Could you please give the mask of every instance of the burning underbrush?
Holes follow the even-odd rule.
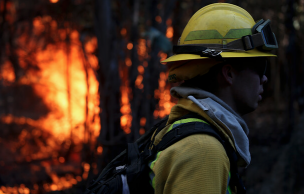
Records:
[[[76,144],[72,140],[66,139],[62,141],[57,138],[50,132],[49,132],[34,125],[36,121],[29,119],[18,119],[7,117],[1,120],[0,128],[5,130],[1,130],[0,147],[0,153],[1,157],[0,164],[0,179],[1,185],[7,185],[0,187],[0,193],[44,193],[57,190],[62,190],[70,188],[88,177],[88,173],[90,169],[90,165],[86,163],[81,163],[83,154],[83,148],[82,144]]]

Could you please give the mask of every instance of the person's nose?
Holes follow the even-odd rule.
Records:
[[[261,79],[261,84],[263,84],[267,83],[268,79],[266,76],[267,75],[263,75]]]

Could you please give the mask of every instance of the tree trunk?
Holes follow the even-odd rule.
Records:
[[[100,110],[101,130],[98,141],[103,147],[103,151],[100,162],[98,162],[99,170],[120,152],[125,144],[125,140],[124,139],[125,135],[120,126],[120,79],[118,69],[117,53],[115,31],[115,27],[112,18],[111,0],[102,0],[104,1],[95,0],[95,29],[98,42],[98,54],[99,66],[100,68],[98,73],[99,75]]]

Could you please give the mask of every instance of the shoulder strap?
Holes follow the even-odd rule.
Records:
[[[183,124],[182,124],[176,127],[175,127],[170,131],[164,135],[161,141],[155,148],[155,152],[161,151],[167,148],[178,141],[190,135],[197,134],[207,134],[212,136],[216,138],[223,146],[229,159],[230,163],[230,167],[231,177],[229,185],[230,184],[231,188],[237,187],[237,193],[240,194],[245,194],[246,190],[238,173],[237,162],[237,155],[235,151],[228,141],[226,141],[214,130],[212,126],[203,122],[191,122]],[[196,114],[191,113],[189,114],[180,119],[190,118],[194,118],[190,116],[195,116],[195,118],[203,119],[203,118]]]
[[[143,135],[137,140],[136,141],[137,144],[139,148],[140,149],[145,146],[146,146],[147,143],[150,143],[151,138],[155,131],[155,129],[156,131],[157,129],[156,134],[163,128],[164,128],[168,120],[168,116],[166,116],[166,117],[162,119],[157,123]],[[155,138],[156,135],[154,135],[154,138]],[[154,139],[153,140],[152,142],[154,142]]]
[[[156,147],[156,151],[161,151],[165,149],[180,140],[188,136],[195,134],[206,134],[214,136],[216,138],[223,144],[224,142],[220,136],[213,130],[211,126],[205,123],[201,122],[191,122],[183,124],[173,128],[172,130],[165,134],[160,142]]]

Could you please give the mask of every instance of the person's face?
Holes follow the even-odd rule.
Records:
[[[233,89],[233,95],[236,106],[238,112],[242,115],[249,113],[256,109],[258,105],[258,102],[262,100],[263,86],[267,81],[267,77],[265,76],[266,62],[265,60],[259,61],[261,60],[252,61],[248,62],[248,65],[244,64],[248,67],[242,70],[235,71],[235,77],[232,89]]]

